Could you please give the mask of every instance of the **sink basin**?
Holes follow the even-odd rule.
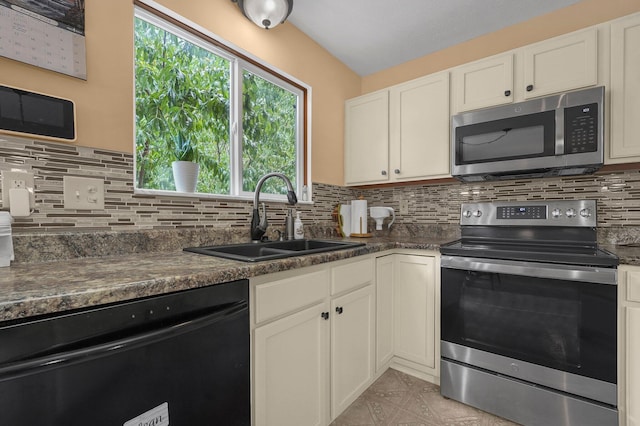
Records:
[[[278,259],[296,256],[326,252],[357,247],[366,245],[364,243],[354,242],[329,241],[309,239],[299,240],[276,241],[268,242],[196,247],[185,248],[184,250],[191,252],[248,262],[254,262]]]

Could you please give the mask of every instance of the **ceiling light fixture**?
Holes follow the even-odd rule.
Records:
[[[243,14],[257,25],[263,28],[268,29],[273,28],[286,20],[293,8],[293,0],[231,0],[232,2],[237,3]]]

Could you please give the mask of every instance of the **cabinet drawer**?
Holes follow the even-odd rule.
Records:
[[[359,287],[373,281],[373,275],[375,270],[372,257],[364,260],[353,262],[338,266],[332,268],[331,277],[331,294],[333,295],[352,289]]]
[[[640,271],[627,271],[626,275],[627,293],[626,297],[628,301],[636,302],[640,302]]]
[[[256,323],[260,323],[287,313],[324,300],[327,296],[329,277],[328,271],[323,270],[315,272],[309,273],[257,285],[255,291],[255,307]]]

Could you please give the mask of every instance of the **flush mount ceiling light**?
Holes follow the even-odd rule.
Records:
[[[238,4],[239,7],[245,16],[259,26],[266,29],[272,28],[284,22],[291,12],[293,7],[293,0],[230,0]]]

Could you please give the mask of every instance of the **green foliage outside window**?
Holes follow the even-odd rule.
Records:
[[[243,76],[243,145],[242,150],[243,182],[242,189],[250,192],[254,190],[260,177],[267,173],[275,171],[284,173],[296,188],[296,104],[297,98],[294,94],[271,83],[254,74],[244,71]],[[280,179],[271,179],[266,181],[263,187],[263,192],[281,194],[286,194],[286,187]]]
[[[242,181],[239,186],[243,191],[252,192],[261,176],[269,172],[277,171],[286,174],[296,185],[297,159],[297,95],[259,76],[245,70],[242,74],[242,144],[239,150],[242,160],[235,166],[231,154],[230,112],[232,108],[232,62],[140,18],[135,19],[136,169],[136,187],[146,189],[175,190],[172,173],[171,163],[176,160],[196,161],[201,166],[196,192],[228,195],[232,192],[233,166],[242,168]],[[286,189],[281,181],[272,178],[265,183],[262,191],[277,194],[286,194]]]

